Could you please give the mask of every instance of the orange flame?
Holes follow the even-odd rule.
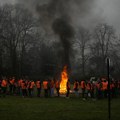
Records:
[[[61,74],[61,78],[60,87],[60,93],[62,93],[62,94],[66,93],[67,89],[66,88],[66,84],[68,80],[67,67],[68,66],[64,66],[63,70]]]

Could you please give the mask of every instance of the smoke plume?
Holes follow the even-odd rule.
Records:
[[[68,69],[70,69],[70,62],[69,57],[70,59],[69,54],[70,56],[71,42],[70,41],[74,34],[74,32],[73,27],[67,22],[69,21],[67,21],[62,18],[57,18],[53,23],[52,27],[55,33],[59,35],[61,42],[63,46],[64,52],[62,59],[63,59],[63,66],[66,65],[67,65]]]
[[[47,1],[43,0],[21,0],[20,3],[23,3],[28,8],[34,12],[39,16],[39,19],[43,26],[46,30],[48,32],[53,31],[54,34],[58,35],[62,44],[64,52],[63,52],[64,54],[62,58],[63,58],[63,65],[67,65],[69,68],[67,69],[70,69],[70,60],[69,60],[71,45],[71,39],[73,38],[74,34],[74,27],[75,23],[77,20],[78,15],[81,15],[79,16],[83,17],[89,14],[92,8],[94,1],[95,0],[45,0]],[[76,21],[74,19],[75,17]]]

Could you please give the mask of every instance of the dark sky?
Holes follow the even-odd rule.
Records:
[[[118,33],[119,33],[120,29],[120,0],[94,0],[94,1],[94,3],[91,2],[90,4],[93,4],[92,8],[92,9],[87,6],[85,7],[88,7],[88,10],[91,9],[89,14],[88,12],[88,14],[84,16],[84,12],[82,16],[82,14],[80,14],[80,10],[79,3],[77,6],[74,4],[71,5],[71,7],[73,10],[72,16],[72,20],[73,20],[75,25],[78,26],[80,24],[84,25],[82,26],[90,27],[100,22],[104,22],[105,21],[109,24],[114,26]],[[0,1],[1,4],[6,3],[12,3],[14,4],[15,2],[19,2],[23,1],[27,6],[34,7],[33,4],[33,2],[38,1],[42,3],[44,2],[51,1],[49,0],[0,0]],[[89,1],[93,1],[93,0],[89,0]],[[77,0],[72,0],[75,1]]]

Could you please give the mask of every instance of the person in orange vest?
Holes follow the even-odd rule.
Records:
[[[90,97],[91,97],[91,90],[92,88],[90,80],[89,82],[88,80],[86,86],[87,94],[87,98]]]
[[[13,87],[13,94],[16,95],[18,94],[18,83],[19,82],[15,81]]]
[[[52,96],[51,95],[51,81],[52,80],[48,79],[48,97]]]
[[[13,78],[10,78],[9,83],[9,90],[10,94],[13,94],[14,91],[13,90],[14,87],[15,77],[11,77]]]
[[[60,88],[60,83],[58,79],[55,83],[55,86],[57,93],[58,98],[60,94],[59,92]]]
[[[33,80],[26,83],[28,84],[27,87],[28,85],[27,89],[28,88],[29,97],[32,97],[33,96],[33,92],[35,84]]]
[[[37,97],[40,97],[41,93],[41,82],[42,81],[38,80],[36,82],[37,93]]]
[[[22,94],[23,97],[26,97],[27,95],[27,86],[25,80],[23,80],[21,84]]]
[[[43,81],[43,83],[44,95],[46,97],[48,97],[48,81],[47,80]]]
[[[75,80],[73,88],[76,96],[78,97],[79,95],[78,90],[79,92],[79,84],[78,80]]]
[[[21,85],[23,81],[23,79],[19,79],[18,82],[18,95],[22,95]]]
[[[7,86],[8,84],[7,79],[3,79],[1,83],[2,93],[4,98],[6,95],[7,90]]]
[[[27,85],[28,96],[31,97],[32,96],[31,93],[31,87],[30,89],[31,85],[31,81],[29,79],[26,85]]]
[[[96,82],[95,81],[91,81],[91,98],[93,98],[94,100],[95,96],[96,84]]]
[[[102,85],[103,97],[107,98],[108,88],[108,83],[105,79],[102,83]]]
[[[70,81],[69,78],[66,84],[67,92],[66,93],[66,97],[69,98],[70,92]]]
[[[96,93],[97,99],[101,99],[102,97],[102,83],[100,79],[98,82],[97,80],[96,87]]]
[[[54,95],[54,80],[50,80],[50,96],[53,97]]]
[[[114,81],[111,81],[110,86],[110,90],[112,98],[113,97],[115,96],[115,86]]]
[[[86,85],[85,80],[82,80],[80,84],[82,92],[82,97],[84,101],[85,99],[85,93]]]

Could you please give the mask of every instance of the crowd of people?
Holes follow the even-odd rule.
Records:
[[[9,79],[4,77],[1,81],[0,79],[0,97],[4,97],[7,95],[12,95],[26,97],[36,97],[34,96],[41,97],[55,97],[55,96],[59,97],[61,96],[60,89],[60,81],[56,80],[47,80],[41,81],[39,80],[35,81],[26,79],[22,79],[16,80],[15,77],[9,78]],[[89,98],[98,99],[107,98],[108,94],[108,83],[107,79],[102,79],[102,78],[95,81],[91,80],[80,80],[82,81],[75,80],[74,83],[70,83],[72,82],[68,79],[67,83],[66,84],[66,92],[63,94],[67,97],[65,98],[69,98],[71,95],[75,97],[80,97],[84,99],[82,100],[85,100]],[[120,81],[112,80],[111,79],[110,86],[110,93],[112,98],[114,98],[120,96]]]

